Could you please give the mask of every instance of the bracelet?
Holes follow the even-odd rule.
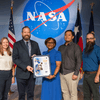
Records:
[[[12,77],[15,77],[15,75],[13,76],[12,74]]]
[[[54,73],[53,75],[56,77],[56,75]]]

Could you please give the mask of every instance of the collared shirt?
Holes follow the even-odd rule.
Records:
[[[26,41],[24,40],[26,46],[26,42],[28,42],[29,50],[29,56],[31,56],[31,44],[30,40],[28,41]]]
[[[4,51],[4,55],[2,56],[0,53],[0,70],[6,70],[4,71],[8,70],[11,70],[12,68],[13,63],[12,60],[12,56],[9,56],[6,51]]]
[[[74,75],[78,75],[80,67],[81,67],[82,55],[81,49],[76,43],[72,42],[71,42],[67,45],[64,44],[60,46],[58,50],[61,52],[62,56],[62,62],[60,72],[65,75],[66,74],[73,72],[74,72]]]
[[[93,71],[97,71],[100,63],[100,47],[96,45],[94,45],[94,48],[92,52],[88,55],[87,56],[84,52],[85,52],[85,48],[83,51],[82,57],[83,59],[83,71],[87,71],[92,72]]]

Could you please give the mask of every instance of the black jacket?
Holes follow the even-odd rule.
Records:
[[[17,65],[16,72],[16,77],[19,78],[24,79],[28,79],[30,75],[31,72],[27,71],[26,67],[29,65],[30,66],[34,66],[32,64],[32,60],[30,56],[29,55],[28,50],[26,46],[24,41],[22,40],[19,41],[14,44],[13,51],[13,57],[12,55],[13,59],[13,62]],[[36,54],[36,55],[40,55],[41,54],[40,51],[39,47],[37,42],[30,40],[31,44],[31,55]]]

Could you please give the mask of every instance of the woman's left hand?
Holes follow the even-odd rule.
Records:
[[[50,79],[54,78],[54,75],[50,75],[49,77]]]
[[[12,84],[15,83],[15,77],[12,77]]]
[[[54,77],[54,75],[51,75],[45,78],[49,79],[53,79]]]

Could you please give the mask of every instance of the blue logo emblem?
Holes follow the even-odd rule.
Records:
[[[69,22],[69,11],[70,10],[66,9],[66,5],[64,1],[62,0],[38,0],[40,1],[34,0],[30,0],[26,5],[24,10],[23,13],[23,21],[25,26],[29,26],[31,30],[31,34],[35,36],[36,37],[43,39],[45,39],[49,37],[55,38],[56,37],[63,33],[67,27]]]

